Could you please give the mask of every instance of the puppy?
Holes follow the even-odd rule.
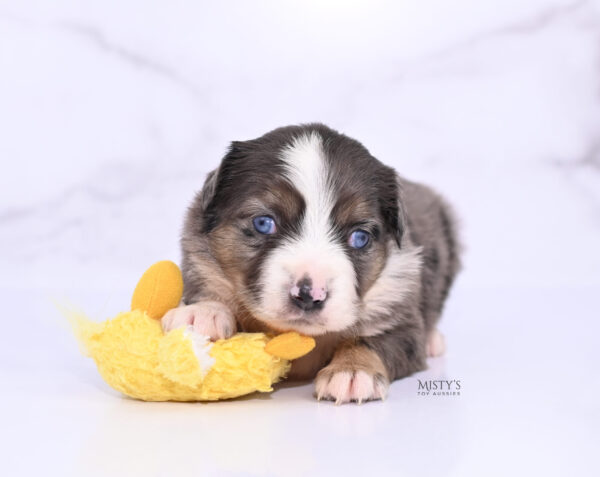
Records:
[[[282,127],[251,141],[233,142],[218,169],[210,173],[187,213],[182,239],[184,287],[184,305],[166,314],[162,321],[165,331],[188,324],[215,340],[228,337],[237,331],[295,331],[316,337],[316,350],[294,362],[289,376],[293,379],[315,378],[315,396],[340,403],[384,399],[391,381],[424,369],[426,357],[442,354],[445,342],[435,327],[460,263],[454,222],[446,203],[431,189],[399,177],[394,170],[378,161],[360,143],[321,124]]]

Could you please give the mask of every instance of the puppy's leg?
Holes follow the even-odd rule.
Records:
[[[446,349],[444,336],[441,334],[437,328],[433,328],[428,335],[427,340],[426,351],[428,357],[437,357],[443,355]]]
[[[359,402],[385,398],[390,381],[404,377],[425,368],[426,349],[424,332],[417,319],[410,325],[402,325],[376,336],[359,338],[352,344],[346,345],[338,349],[329,365],[322,369],[318,374],[315,382],[317,398],[324,398],[341,403],[354,401]]]
[[[385,332],[379,335],[371,337],[364,337],[360,339],[371,349],[377,353],[382,360],[392,380],[400,379],[426,368],[426,337],[421,320],[414,319],[408,324],[400,325]],[[419,315],[411,315],[414,317]]]
[[[339,404],[354,401],[360,403],[365,401],[385,398],[389,384],[388,372],[378,354],[361,343],[344,344],[335,353],[330,364],[321,370],[317,375],[315,383],[315,392],[318,399],[325,399],[332,400]]]
[[[164,315],[161,321],[163,329],[166,332],[181,326],[191,325],[195,331],[201,334],[209,336],[211,340],[223,339],[228,338],[236,332],[236,322],[233,314],[227,306],[217,301],[202,301],[197,303],[172,309]]]

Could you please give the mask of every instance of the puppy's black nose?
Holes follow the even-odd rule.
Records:
[[[305,311],[315,310],[323,308],[324,302],[326,301],[327,295],[326,290],[322,289],[315,290],[312,286],[312,281],[306,278],[299,281],[290,291],[290,298],[293,304],[299,308]]]

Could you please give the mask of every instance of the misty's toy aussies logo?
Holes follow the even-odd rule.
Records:
[[[418,379],[418,385],[417,394],[420,396],[461,396],[461,380],[423,380]]]

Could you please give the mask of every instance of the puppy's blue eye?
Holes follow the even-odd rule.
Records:
[[[253,224],[256,231],[262,234],[271,234],[275,233],[276,229],[276,225],[274,219],[268,216],[258,216],[253,219]]]
[[[370,237],[369,233],[363,230],[356,230],[350,235],[348,243],[349,243],[350,247],[354,248],[359,249],[363,248],[369,243]]]

